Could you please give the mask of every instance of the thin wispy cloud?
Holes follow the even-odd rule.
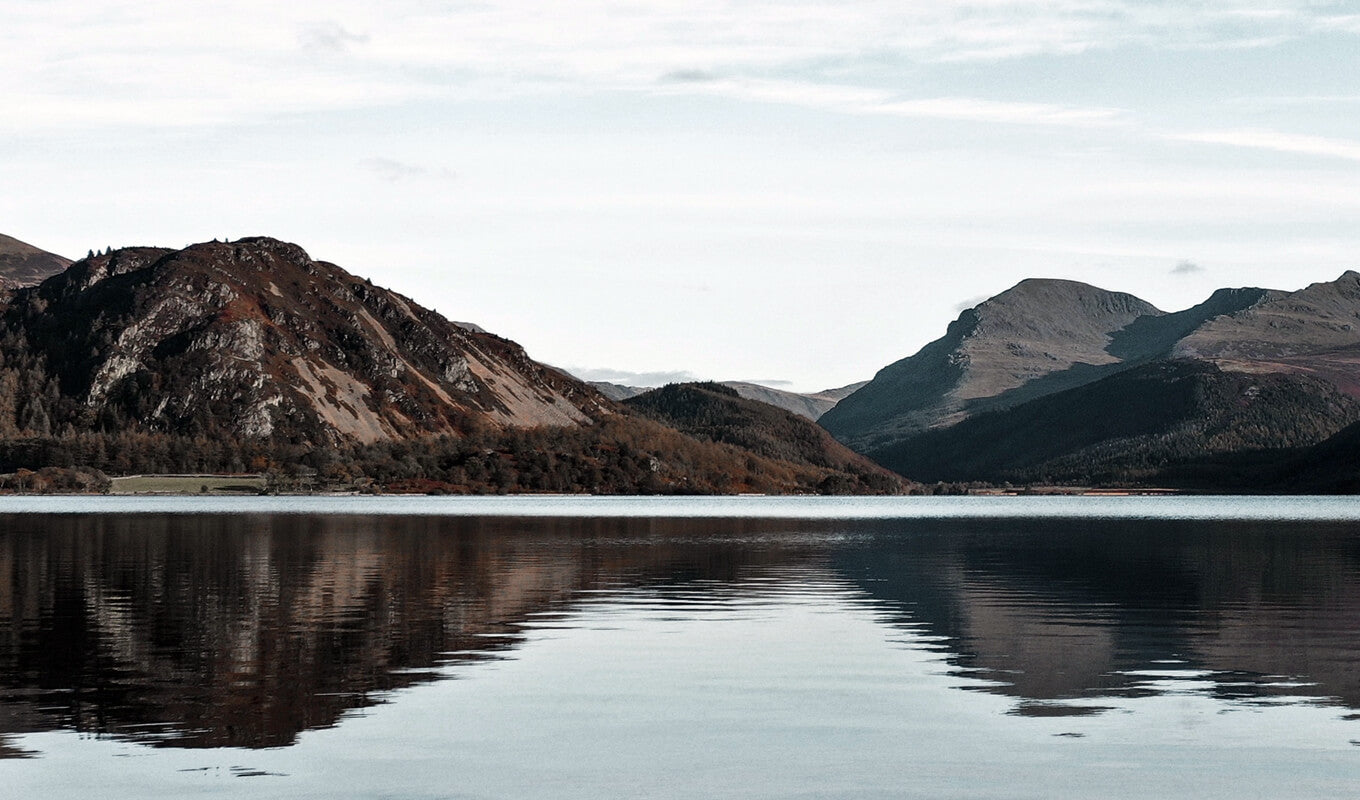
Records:
[[[332,21],[324,21],[304,26],[298,33],[298,41],[306,48],[341,53],[349,51],[351,46],[366,43],[370,38],[366,35],[351,32],[338,22]]]
[[[425,179],[451,181],[456,179],[456,173],[445,167],[408,163],[384,157],[375,157],[361,161],[361,166],[385,181],[396,182],[408,180]]]
[[[853,115],[877,115],[913,119],[931,119],[1000,124],[1049,125],[1083,127],[1112,125],[1123,121],[1127,112],[1111,108],[1084,108],[1042,103],[1007,102],[975,97],[936,97],[909,99],[885,90],[855,86],[788,81],[731,79],[711,79],[678,83],[664,90],[670,93],[705,94],[751,102],[779,104]]]
[[[1205,131],[1170,134],[1167,138],[1187,142],[1223,145],[1234,147],[1273,151],[1282,153],[1360,161],[1360,140],[1341,139],[1258,129]]]
[[[954,312],[961,313],[975,307],[990,298],[990,295],[976,295],[958,302],[954,306]]]
[[[1209,7],[1151,4],[1129,0],[947,0],[925,4],[886,4],[872,0],[749,3],[727,0],[640,3],[623,12],[606,0],[580,0],[567,14],[557,2],[473,3],[434,8],[415,0],[395,0],[379,7],[357,0],[334,0],[320,22],[312,5],[233,0],[188,5],[161,0],[57,0],[8,8],[0,36],[0,91],[8,98],[37,102],[44,112],[7,125],[94,124],[165,118],[202,122],[299,111],[361,108],[429,96],[461,97],[500,92],[664,91],[664,84],[715,82],[716,77],[780,77],[762,92],[769,102],[807,103],[802,96],[820,92],[839,66],[869,55],[900,66],[1007,60],[1033,55],[1065,55],[1134,46],[1154,49],[1267,47],[1318,33],[1360,34],[1357,15],[1338,13],[1343,4],[1281,1],[1265,11],[1244,0]],[[878,100],[880,113],[994,121],[1037,121],[1043,124],[1088,124],[1109,118],[1110,111],[1021,102],[1011,109],[970,106],[973,98],[922,98],[899,92]],[[317,52],[344,53],[344,62],[315,63]]]
[[[1181,260],[1170,270],[1170,274],[1178,276],[1185,276],[1192,275],[1204,272],[1204,268],[1197,263],[1187,260]]]

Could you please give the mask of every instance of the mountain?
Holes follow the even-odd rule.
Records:
[[[17,288],[34,285],[51,276],[62,272],[72,263],[69,259],[50,253],[6,235],[0,234],[0,290]]]
[[[827,477],[823,491],[838,487],[834,493],[878,493],[900,491],[906,487],[898,477],[838,443],[824,430],[805,417],[761,401],[744,398],[732,387],[718,383],[670,384],[625,400],[625,405],[686,434],[702,440],[732,445],[767,458],[823,469],[837,470],[841,474]],[[845,481],[847,472],[854,480]]]
[[[910,357],[886,366],[867,384],[838,403],[818,421],[837,438],[861,452],[883,446],[929,428],[951,424],[1004,395],[1052,374],[1069,374],[1077,384],[1096,368],[1121,361],[1107,350],[1113,334],[1143,316],[1160,316],[1164,313],[1136,297],[1065,280],[1030,279],[962,313],[943,336]]]
[[[814,393],[798,393],[781,390],[754,383],[735,381],[725,381],[720,384],[735,390],[741,397],[766,403],[815,421],[842,399],[867,383],[860,382],[847,386]],[[636,387],[604,382],[590,382],[594,387],[611,399],[618,401],[623,401],[650,391],[648,387]]]
[[[130,424],[172,434],[266,438],[326,444],[464,432],[477,425],[498,428],[589,423],[610,412],[606,400],[574,379],[530,360],[514,342],[463,328],[393,292],[374,286],[329,263],[313,260],[298,246],[264,237],[209,243],[178,250],[132,247],[88,258],[38,286],[20,290],[0,317],[4,361],[24,373],[20,413],[35,430],[82,429],[119,430]]]
[[[0,488],[36,491],[97,484],[103,476],[53,474],[67,467],[111,473],[265,472],[273,489],[358,488],[432,492],[809,493],[858,486],[858,468],[789,461],[722,442],[701,440],[612,402],[585,383],[529,358],[520,346],[468,323],[457,323],[280,240],[256,237],[194,245],[181,250],[137,246],[91,256],[35,286],[18,289],[0,302],[0,474]]]
[[[915,479],[1128,484],[1158,482],[1196,488],[1235,489],[1257,479],[1259,463],[1317,445],[1360,417],[1360,274],[1350,271],[1337,280],[1291,293],[1252,288],[1220,290],[1194,308],[1168,315],[1133,298],[1067,282],[1042,282],[1048,291],[1038,292],[1029,280],[963,314],[946,335],[912,357],[889,367],[822,419],[823,425],[880,463]]]

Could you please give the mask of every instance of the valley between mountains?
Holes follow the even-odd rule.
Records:
[[[267,491],[883,494],[1058,486],[1244,492],[1360,491],[1360,282],[1356,272],[1294,292],[1248,287],[1222,289],[1190,309],[1169,314],[1132,295],[1063,280],[1030,279],[963,312],[939,339],[885,367],[867,382],[806,396],[748,383],[679,384],[655,389],[588,383],[534,360],[512,341],[441,315],[279,240],[257,237],[173,249],[140,247],[98,252],[74,262],[0,235],[0,491],[105,491],[117,476],[140,474],[259,475]]]

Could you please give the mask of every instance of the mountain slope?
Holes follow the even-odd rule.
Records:
[[[1173,356],[1209,360],[1227,369],[1256,373],[1273,372],[1314,376],[1331,382],[1348,393],[1360,398],[1360,273],[1348,271],[1334,281],[1316,283],[1294,293],[1275,293],[1264,301],[1240,313],[1219,317],[1203,325],[1175,345]]]
[[[0,289],[15,288],[34,285],[51,276],[62,272],[72,263],[69,259],[50,253],[6,235],[0,233]]]
[[[1360,402],[1322,380],[1300,375],[1274,374],[1255,375],[1224,370],[1206,361],[1174,360],[1149,363],[1083,386],[1049,395],[1009,409],[978,415],[948,428],[932,430],[869,454],[878,462],[918,480],[966,480],[1130,484],[1164,484],[1223,489],[1238,488],[1222,457],[1259,453],[1284,453],[1319,443],[1360,418]]]
[[[956,422],[987,401],[1049,375],[1117,363],[1121,360],[1108,351],[1113,334],[1140,317],[1163,315],[1157,308],[1131,295],[1108,291],[1073,281],[1030,279],[962,313],[942,337],[921,349],[917,354],[885,367],[868,384],[839,402],[818,421],[839,439],[860,451],[882,447],[923,430]]]
[[[741,397],[732,387],[714,383],[671,384],[623,401],[626,406],[698,439],[732,445],[767,458],[851,474],[854,482],[843,487],[846,492],[883,492],[904,488],[899,478],[835,441],[828,433],[806,418],[770,404]]]
[[[365,282],[328,263],[314,261],[299,247],[265,237],[207,243],[177,251],[133,247],[82,260],[57,278],[18,292],[0,318],[0,354],[25,387],[17,387],[29,421],[46,419],[34,429],[121,429],[129,425],[174,434],[268,438],[304,442],[372,441],[434,433],[459,433],[479,425],[503,427],[583,424],[609,412],[607,401],[575,380],[530,360],[516,344],[495,336],[466,330],[398,295]]]
[[[1326,440],[1287,459],[1275,461],[1265,473],[1268,477],[1265,482],[1268,487],[1280,491],[1315,493],[1360,493],[1360,421],[1345,428]]]

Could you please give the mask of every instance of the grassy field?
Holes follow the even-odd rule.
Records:
[[[257,494],[266,488],[265,478],[261,475],[136,475],[111,478],[110,494]]]

